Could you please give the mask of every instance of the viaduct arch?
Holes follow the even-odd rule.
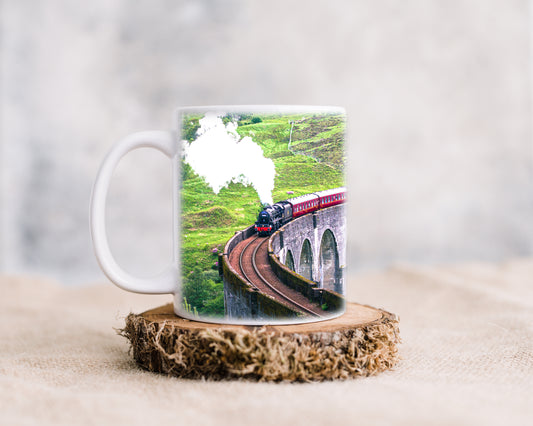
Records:
[[[344,271],[346,255],[345,227],[346,229],[345,205],[341,204],[321,210],[301,217],[290,222],[281,228],[272,240],[272,249],[274,254],[278,256],[281,262],[301,276],[317,283],[319,288],[333,291],[340,294],[345,294]]]

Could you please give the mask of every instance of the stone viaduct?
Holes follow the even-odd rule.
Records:
[[[345,204],[316,211],[291,221],[274,234],[271,241],[273,253],[278,256],[279,260],[289,268],[305,278],[318,283],[319,288],[323,288],[341,294],[345,294],[345,287],[343,275],[346,258],[346,243],[345,239],[346,231]]]
[[[346,228],[345,205],[337,205],[298,218],[288,223],[270,237],[269,246],[270,265],[278,277],[287,285],[305,295],[310,301],[328,306],[332,314],[336,311],[344,309],[344,297],[345,292],[344,273],[346,255],[345,226]],[[227,243],[223,254],[219,254],[219,273],[223,276],[225,309],[229,318],[279,318],[296,316],[296,313],[270,297],[254,292],[252,288],[229,264],[229,254],[238,243],[254,234],[253,226],[235,234]]]

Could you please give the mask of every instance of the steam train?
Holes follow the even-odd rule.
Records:
[[[293,219],[320,209],[344,203],[346,199],[346,189],[343,187],[312,193],[281,201],[267,206],[259,213],[257,221],[254,227],[257,233],[261,236],[268,236]]]

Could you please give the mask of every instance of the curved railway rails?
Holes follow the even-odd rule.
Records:
[[[240,253],[238,253],[238,271],[251,285],[256,290],[269,294],[277,299],[281,299],[291,307],[294,307],[303,313],[316,317],[322,317],[320,307],[314,305],[307,300],[307,298],[294,290],[287,287],[271,272],[270,277],[264,277],[265,268],[269,268],[265,245],[269,238],[255,235],[240,243]],[[258,254],[259,250],[265,259],[258,262]],[[237,264],[236,259],[234,258],[232,263]]]

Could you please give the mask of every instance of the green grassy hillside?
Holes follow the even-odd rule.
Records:
[[[222,282],[217,274],[217,255],[235,232],[253,224],[262,207],[258,196],[253,187],[233,182],[215,194],[202,178],[195,173],[188,164],[182,162],[182,216],[182,264],[184,291],[187,308],[204,315],[224,315]],[[273,195],[274,202],[296,196],[344,185],[344,153],[342,144],[345,125],[345,115],[316,115],[233,115],[224,117],[223,122],[238,121],[237,133],[241,136],[250,136],[262,149],[265,157],[272,159],[276,170]],[[199,127],[199,116],[184,117],[183,138],[194,143],[196,131]],[[289,141],[291,121],[294,122],[291,145]],[[288,195],[289,190],[294,194]]]

